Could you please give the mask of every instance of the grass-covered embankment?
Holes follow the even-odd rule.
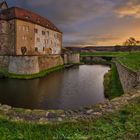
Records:
[[[140,120],[139,122],[140,116],[140,98],[137,98],[137,99],[121,109],[121,110],[115,113],[110,113],[106,115],[104,115],[96,120],[86,120],[75,122],[65,122],[41,125],[34,123],[13,122],[8,120],[3,117],[0,117],[0,139],[3,140],[13,140],[17,139],[34,140],[49,140],[58,139],[56,140],[63,139],[78,140],[85,139],[85,140],[89,139],[100,140],[114,140],[118,139],[122,140],[124,139],[129,140],[140,139]]]
[[[130,53],[124,57],[119,57],[116,59],[128,68],[135,72],[139,71],[140,69],[140,52],[132,52]]]
[[[82,57],[87,56],[100,56],[103,57],[101,56],[110,57],[120,57],[125,56],[129,54],[129,52],[82,52],[84,53],[80,53],[81,58]]]
[[[115,58],[124,65],[135,72],[139,70],[140,70],[140,52],[92,52],[94,53],[88,52],[90,53],[86,52],[88,53],[83,53],[79,54],[82,56],[80,57],[93,56],[107,57],[111,57]]]
[[[40,78],[45,76],[51,73],[59,70],[64,69],[64,65],[60,65],[60,66],[55,67],[45,70],[41,71],[40,73],[34,74],[26,74],[28,75],[17,74],[9,73],[3,70],[0,71],[0,75],[7,78],[20,79],[29,79]]]
[[[109,71],[106,75],[105,73],[104,80],[104,93],[106,98],[113,99],[113,98],[121,96],[124,92],[123,91],[123,90],[120,80],[118,72],[115,64],[110,62],[111,66],[111,70],[109,70]]]

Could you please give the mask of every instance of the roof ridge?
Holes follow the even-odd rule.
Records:
[[[17,7],[15,6],[7,9],[15,9],[15,13],[16,11],[16,9],[22,10],[37,16],[42,19],[48,21],[48,22],[52,27],[53,25],[55,29],[56,28],[57,31],[62,32],[60,31],[59,30],[48,18],[42,16],[37,13],[34,12],[27,9],[21,8],[23,7]]]
[[[34,12],[27,9],[26,9],[19,7],[11,7],[5,10],[3,10],[3,15],[4,13],[6,14],[8,10],[9,16],[7,16],[7,20],[13,19],[15,18],[29,22],[31,22],[35,24],[37,24],[46,28],[62,33],[49,19],[48,21],[48,18],[42,16]]]

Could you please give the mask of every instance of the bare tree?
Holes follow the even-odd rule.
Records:
[[[138,45],[140,45],[140,41],[139,41],[132,37],[130,37],[130,38],[126,40],[123,44],[123,45],[127,47],[129,52],[131,52],[133,48],[134,47]]]

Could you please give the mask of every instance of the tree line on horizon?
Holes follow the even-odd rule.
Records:
[[[123,45],[115,45],[119,47],[119,46],[123,46],[127,48],[128,51],[132,51],[133,47],[138,46],[140,46],[140,40],[136,40],[134,37],[130,37],[130,38],[126,40],[126,41],[121,44]]]

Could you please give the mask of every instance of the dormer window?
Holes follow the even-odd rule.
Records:
[[[40,23],[40,19],[37,19],[37,22]]]
[[[27,19],[31,18],[29,16],[25,16],[26,20]]]

